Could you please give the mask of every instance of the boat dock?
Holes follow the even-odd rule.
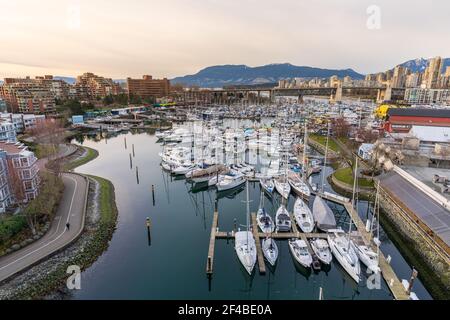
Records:
[[[258,228],[256,218],[256,214],[252,212],[251,219],[252,231],[255,239],[257,251],[257,257],[260,274],[265,274],[266,270],[265,263],[260,240],[269,236],[275,239],[292,239],[294,238],[306,240],[313,238],[320,238],[327,239],[327,233],[303,233],[298,230],[293,216],[291,213],[292,225],[292,232],[286,233],[279,233],[275,232],[271,234],[266,234],[262,232],[258,232]],[[343,205],[349,214],[356,227],[359,234],[359,241],[361,241],[366,245],[371,247],[375,252],[377,249],[370,233],[365,230],[365,225],[352,205],[350,199],[327,192],[319,194],[325,199]],[[388,286],[393,296],[397,300],[409,300],[409,297],[404,287],[392,268],[388,261],[380,250],[379,259],[379,266],[381,270],[381,274]],[[212,275],[213,271],[214,253],[215,243],[216,239],[233,239],[235,231],[229,232],[219,231],[218,220],[220,214],[216,211],[214,213],[211,231],[206,270],[208,275]]]

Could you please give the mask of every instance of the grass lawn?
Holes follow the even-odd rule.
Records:
[[[115,201],[114,188],[111,182],[105,179],[95,176],[88,176],[95,180],[100,184],[99,205],[100,212],[101,218],[101,222],[106,224],[115,223],[116,217],[116,210]]]
[[[325,147],[327,138],[326,136],[316,135],[311,135],[308,137],[317,142]],[[330,138],[328,143],[329,149],[335,152],[339,152],[340,150],[340,149],[336,142],[334,141]]]
[[[87,152],[83,157],[82,157],[68,163],[64,166],[64,170],[68,171],[85,164],[94,159],[98,156],[98,151],[95,150],[91,148],[85,147],[81,147],[88,151]]]
[[[346,184],[353,186],[354,180],[352,169],[349,167],[345,167],[347,168],[341,168],[334,172],[334,177],[338,180]],[[361,187],[372,187],[374,186],[373,181],[363,178],[359,178],[358,181],[358,185]]]

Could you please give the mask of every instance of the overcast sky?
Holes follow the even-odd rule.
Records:
[[[87,71],[114,78],[139,77],[143,74],[151,74],[156,77],[171,77],[194,73],[207,66],[222,64],[246,64],[250,66],[289,62],[293,64],[337,69],[352,68],[362,73],[383,71],[409,59],[437,56],[450,57],[450,0],[369,0],[140,0],[0,0],[0,77],[50,74],[66,76],[75,76]],[[380,14],[375,10],[366,11],[372,4],[380,7]]]

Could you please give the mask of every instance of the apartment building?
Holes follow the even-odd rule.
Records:
[[[83,99],[92,100],[98,97],[102,98],[109,95],[115,95],[119,94],[122,90],[119,84],[114,82],[112,79],[99,76],[92,73],[87,72],[82,75],[78,76],[74,88],[75,90],[70,93],[75,94],[78,99]]]
[[[0,141],[0,213],[5,212],[6,208],[13,204],[18,200],[14,194],[15,184],[19,189],[20,187],[24,197],[24,201],[31,201],[38,195],[40,178],[39,180],[39,169],[37,165],[37,159],[33,152],[29,151],[26,146],[20,143],[13,143]]]
[[[22,114],[4,113],[0,113],[0,121],[5,121],[10,122],[13,126],[16,133],[21,133],[26,131],[26,130],[34,128],[39,121],[43,121],[46,119],[46,115],[32,114]]]
[[[25,78],[5,78],[4,83],[0,88],[0,97],[6,101],[10,111],[22,113],[38,113],[43,114],[54,113],[56,110],[55,98],[53,93],[49,89],[47,85],[41,82],[41,80],[31,79],[27,77]]]
[[[16,131],[14,125],[10,122],[6,120],[0,119],[0,141],[11,142],[16,142],[17,140],[16,135]]]
[[[405,91],[405,101],[410,104],[422,104],[426,105],[431,104],[435,104],[450,105],[450,89],[440,89],[418,88],[407,88]]]
[[[170,91],[170,82],[167,78],[161,79],[154,79],[149,75],[144,75],[142,79],[137,79],[127,78],[127,91],[129,96],[135,96],[143,98],[148,98],[152,97],[156,98],[160,98],[168,95]]]

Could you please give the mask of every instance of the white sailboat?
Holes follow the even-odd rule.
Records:
[[[327,240],[323,239],[314,239],[310,241],[311,247],[314,253],[315,253],[319,260],[325,264],[330,264],[332,260],[332,256]]]
[[[303,181],[302,180],[299,175],[293,172],[289,172],[288,177],[288,181],[293,191],[300,197],[302,197],[308,200],[311,194],[311,192],[307,184]]]
[[[275,265],[278,257],[278,248],[276,243],[274,239],[269,237],[270,238],[263,239],[262,242],[262,248],[263,254],[267,261],[273,266]]]
[[[294,217],[298,225],[302,231],[306,233],[310,233],[313,231],[315,224],[313,215],[311,211],[308,206],[301,198],[297,198],[293,208]]]
[[[324,199],[318,194],[315,198],[313,205],[313,215],[317,226],[320,230],[325,231],[336,228],[336,222],[335,217],[333,212]],[[324,164],[325,167],[327,157],[329,137],[330,126],[328,122],[328,130],[326,146]],[[324,189],[325,177],[325,170],[322,170],[322,183],[321,192],[323,193]]]
[[[285,181],[284,182],[284,178],[278,178],[274,180],[275,187],[278,192],[283,198],[288,199],[291,189],[291,187],[289,183]]]
[[[350,239],[348,237],[342,229],[336,229],[332,230],[328,230],[328,237],[327,237],[330,248],[334,256],[347,273],[350,275],[353,280],[359,283],[360,279],[360,265],[358,257],[353,247],[350,243]]]
[[[307,243],[303,240],[297,239],[293,240],[289,240],[289,247],[292,254],[296,261],[306,268],[310,267],[312,263],[312,257],[308,249]]]
[[[272,218],[267,213],[264,207],[264,196],[263,192],[261,192],[261,196],[260,203],[256,218],[257,219],[257,223],[260,229],[265,233],[271,233],[275,230],[275,225]]]
[[[277,211],[275,221],[276,219],[276,231],[279,232],[289,232],[291,231],[292,223],[288,212],[285,206],[282,204]]]
[[[246,231],[239,231],[235,233],[235,250],[241,263],[249,274],[251,274],[254,268],[257,259],[256,244],[253,234],[249,229],[249,217],[250,213],[249,204],[249,192],[248,181],[246,186],[247,198],[246,223]]]

